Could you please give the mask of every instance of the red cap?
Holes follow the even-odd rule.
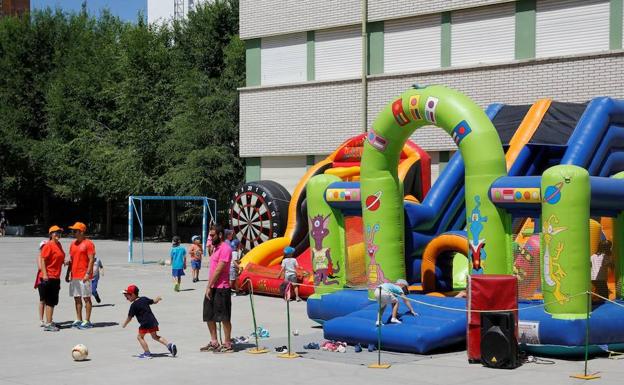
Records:
[[[129,285],[126,289],[121,292],[124,294],[133,294],[138,295],[139,291],[138,287],[135,285]]]

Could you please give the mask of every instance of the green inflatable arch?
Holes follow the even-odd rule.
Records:
[[[468,236],[473,266],[481,267],[476,273],[501,274],[511,274],[512,261],[510,232],[511,218],[507,213],[496,208],[488,198],[488,188],[494,180],[506,174],[504,152],[497,132],[483,110],[466,96],[447,87],[436,85],[406,91],[383,109],[377,117],[368,133],[361,162],[361,186],[362,208],[367,259],[369,288],[374,288],[380,283],[405,278],[403,186],[398,177],[397,170],[401,149],[408,138],[418,128],[429,125],[435,125],[445,130],[457,143],[465,164],[465,194]],[[366,204],[374,199],[377,204]]]

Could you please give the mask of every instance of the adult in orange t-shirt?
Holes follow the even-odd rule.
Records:
[[[59,303],[60,280],[61,272],[65,257],[65,253],[59,241],[63,230],[56,225],[49,228],[49,236],[50,240],[42,247],[39,258],[39,263],[41,274],[41,280],[39,283],[39,288],[41,300],[45,303],[45,307],[46,323],[44,329],[46,331],[59,331],[58,327],[52,323],[54,307]]]
[[[95,255],[95,247],[92,241],[86,238],[87,226],[83,223],[77,222],[69,227],[72,231],[75,240],[70,244],[71,270],[71,278],[69,290],[70,297],[73,297],[75,302],[76,316],[77,317],[72,326],[82,329],[87,329],[93,327],[90,321],[92,308],[91,293],[92,295],[91,281],[93,274],[93,270]],[[84,322],[82,315],[83,302],[84,300],[85,314]]]

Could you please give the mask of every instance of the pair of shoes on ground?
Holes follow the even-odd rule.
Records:
[[[288,347],[286,345],[282,345],[284,346],[275,347],[275,351],[279,353],[283,353],[288,352]]]
[[[336,341],[326,341],[321,345],[321,349],[327,351],[336,352],[340,352],[342,353],[346,352],[347,343],[346,342]]]
[[[87,321],[75,320],[71,325],[72,328],[77,328],[82,330],[87,329],[93,328],[93,324],[89,321]]]
[[[251,333],[250,335],[251,337],[255,337],[257,336],[261,338],[266,338],[270,337],[270,334],[268,330],[260,326],[261,327],[258,327],[256,331]]]
[[[231,342],[234,344],[242,344],[247,343],[249,342],[249,338],[244,336],[239,336],[241,337],[236,337],[232,338]]]
[[[304,349],[309,350],[316,350],[320,349],[320,345],[319,344],[314,342],[311,342],[303,346]]]

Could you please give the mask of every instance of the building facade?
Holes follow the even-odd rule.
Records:
[[[529,104],[540,98],[551,97],[559,101],[579,102],[601,95],[624,98],[623,0],[368,0],[367,19],[367,119],[369,128],[379,111],[396,96],[414,84],[442,84],[458,89],[484,107],[491,103]],[[306,1],[284,0],[240,0],[240,35],[246,44],[247,83],[240,91],[240,155],[245,158],[247,180],[274,179],[291,191],[308,166],[328,154],[344,140],[363,131],[362,117],[362,12],[360,0],[328,0]],[[457,147],[448,135],[437,128],[427,127],[416,131],[412,139],[432,155],[432,177],[437,175]]]
[[[207,0],[147,0],[147,19],[149,24],[158,24],[169,23],[173,20],[183,18],[199,4]]]
[[[0,17],[5,16],[18,16],[30,11],[30,0],[0,0]]]

